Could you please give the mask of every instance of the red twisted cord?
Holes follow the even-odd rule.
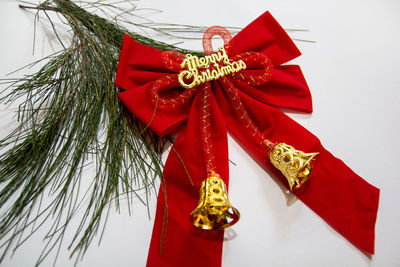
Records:
[[[274,145],[271,141],[264,137],[258,128],[251,119],[244,106],[241,100],[237,90],[227,77],[222,77],[221,82],[232,104],[236,114],[244,127],[248,131],[250,135],[254,137],[256,142],[266,148],[269,154]],[[239,80],[248,81],[249,84],[254,85],[259,85],[269,81],[271,75],[272,63],[267,57],[259,53],[249,52],[242,55],[239,55],[235,58],[239,59],[243,58],[252,65],[257,62],[261,64],[264,70],[263,75],[253,76],[248,76],[241,73],[237,73],[233,74],[233,77]],[[212,38],[215,34],[221,36],[224,41],[225,48],[228,54],[230,49],[229,41],[232,39],[231,35],[227,29],[219,26],[214,26],[207,29],[203,37],[203,47],[206,55],[209,55],[213,53],[212,44]]]
[[[202,142],[201,142],[204,154],[205,161],[206,165],[206,168],[208,176],[211,176],[215,174],[215,158],[212,152],[213,147],[211,129],[211,105],[210,101],[211,93],[211,83],[207,82],[203,89],[203,94],[201,103],[202,105],[200,113],[201,120],[200,127],[201,136]]]
[[[213,147],[212,143],[211,124],[211,105],[210,101],[211,93],[211,83],[207,82],[204,87],[203,92],[201,114],[201,122],[200,126],[201,130],[202,144],[203,152],[205,160],[206,168],[208,176],[216,175],[215,168],[216,168],[214,155],[212,151]],[[206,55],[210,55],[214,52],[212,46],[211,40],[214,35],[218,35],[222,37],[225,45],[229,42],[232,38],[231,34],[225,28],[218,26],[214,26],[207,29],[203,36],[203,48]]]
[[[173,95],[170,95],[166,97],[162,96],[162,92],[170,89],[180,87],[179,82],[175,75],[168,75],[153,82],[150,92],[151,96],[151,101],[153,102],[154,106],[158,100],[158,107],[162,109],[172,108],[177,108],[189,103],[192,98],[198,90],[196,87],[184,90],[180,92],[175,91]]]
[[[234,86],[229,80],[228,78],[224,77],[221,79],[221,83],[225,86],[223,86],[228,97],[231,102],[236,115],[239,119],[244,127],[252,137],[254,137],[256,142],[261,145],[266,147],[268,151],[273,147],[273,143],[269,140],[265,138],[258,128],[251,119],[242,102],[237,89]]]

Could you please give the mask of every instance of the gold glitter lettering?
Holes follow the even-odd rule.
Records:
[[[216,80],[223,76],[238,72],[242,70],[246,69],[246,65],[243,60],[231,61],[227,55],[225,49],[222,47],[218,47],[218,52],[207,56],[201,57],[194,56],[190,54],[186,54],[186,56],[180,66],[183,70],[178,74],[178,78],[179,82],[183,87],[187,89],[192,88],[202,83],[209,81]],[[199,72],[199,68],[206,69]]]

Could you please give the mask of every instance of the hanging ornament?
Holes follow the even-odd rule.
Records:
[[[227,189],[225,184],[221,178],[216,174],[207,178],[201,183],[199,203],[195,210],[194,209],[190,216],[194,226],[206,230],[214,230],[226,228],[233,225],[239,220],[240,214],[238,210],[231,205],[227,195]]]
[[[239,213],[230,203],[226,189],[229,181],[228,168],[227,130],[264,166],[273,172],[301,200],[328,223],[356,246],[367,253],[374,254],[374,230],[378,206],[379,190],[362,179],[341,161],[324,149],[317,138],[278,109],[283,108],[307,112],[312,112],[310,91],[298,65],[283,65],[301,54],[286,33],[267,11],[232,38],[227,30],[218,26],[211,27],[205,33],[203,39],[204,57],[172,51],[162,51],[140,44],[127,35],[124,39],[116,78],[116,85],[126,90],[117,95],[126,107],[139,119],[160,136],[164,136],[178,129],[180,133],[169,154],[163,173],[165,183],[160,189],[147,266],[221,266],[223,231],[219,230],[232,225],[238,221]],[[225,44],[214,53],[210,40],[216,34],[223,38]],[[168,227],[164,227],[168,217]],[[168,210],[165,202],[168,198]]]
[[[286,178],[291,191],[297,190],[306,182],[310,174],[312,169],[311,162],[318,153],[305,153],[301,151],[297,150],[291,146],[284,143],[280,143],[273,146],[273,148],[270,153],[270,159],[272,164],[278,169],[279,169]]]
[[[280,108],[311,112],[311,93],[298,65],[284,65],[301,54],[290,38],[267,11],[232,38],[229,31],[217,25],[205,31],[203,39],[204,54],[187,51],[125,30],[115,23],[88,12],[69,0],[47,0],[35,7],[25,6],[19,7],[45,12],[56,12],[74,33],[70,44],[63,49],[60,53],[54,54],[38,73],[19,80],[12,92],[1,101],[11,101],[24,96],[19,114],[24,120],[19,127],[2,141],[0,147],[7,150],[1,157],[0,165],[2,188],[0,206],[6,209],[0,222],[3,252],[0,262],[13,247],[19,247],[25,240],[24,231],[30,231],[32,225],[37,225],[28,236],[38,229],[49,217],[55,216],[55,223],[46,234],[44,249],[38,260],[38,264],[62,241],[70,219],[80,206],[77,196],[84,163],[88,155],[96,155],[97,170],[82,221],[69,246],[78,259],[85,252],[99,227],[105,208],[115,199],[117,207],[120,193],[131,194],[132,178],[147,189],[155,178],[145,168],[155,169],[154,176],[161,176],[160,155],[151,148],[164,146],[166,134],[180,131],[164,167],[147,266],[221,266],[223,229],[239,222],[240,214],[228,198],[229,177],[227,131],[231,133],[247,152],[274,175],[304,203],[347,239],[364,252],[374,254],[374,231],[379,199],[379,189],[367,183],[342,162],[327,151],[316,137],[283,113]],[[122,90],[118,97],[132,115],[119,103],[113,81],[122,40],[122,46],[115,83]],[[225,44],[214,51],[210,41],[215,34],[222,37]],[[35,206],[45,193],[52,196],[51,204],[43,208]],[[107,128],[104,140],[98,137],[105,124]],[[88,6],[97,7],[102,4],[96,2]]]

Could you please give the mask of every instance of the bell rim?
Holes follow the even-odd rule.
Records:
[[[232,221],[225,223],[221,225],[217,225],[211,226],[213,225],[208,225],[197,223],[196,222],[197,215],[196,217],[195,215],[196,211],[193,211],[190,216],[191,221],[194,226],[200,229],[205,230],[220,230],[228,228],[232,226],[238,222],[240,218],[240,213],[235,207],[231,206],[230,209],[232,209],[233,213],[228,212],[229,216],[230,214],[229,218],[232,218]]]

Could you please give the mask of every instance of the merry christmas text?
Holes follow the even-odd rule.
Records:
[[[224,48],[219,46],[218,52],[213,54],[202,57],[194,56],[190,54],[186,54],[186,57],[179,67],[184,68],[188,68],[181,71],[178,76],[178,80],[182,86],[187,89],[192,88],[200,84],[208,81],[215,80],[223,76],[238,72],[242,70],[246,69],[246,65],[243,60],[231,61],[228,57]],[[199,68],[203,69],[199,73]]]

